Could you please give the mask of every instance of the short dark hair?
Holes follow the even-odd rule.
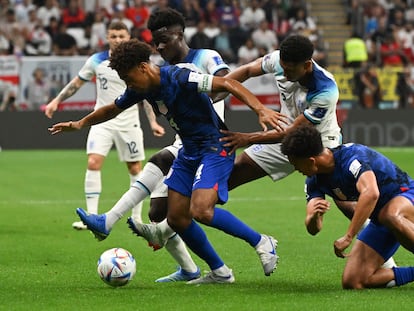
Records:
[[[125,80],[124,79],[130,70],[138,65],[143,62],[149,62],[149,58],[153,51],[151,47],[147,44],[135,38],[128,41],[120,43],[112,52],[109,65],[111,68],[117,71],[121,79]]]
[[[311,59],[314,51],[314,46],[312,42],[307,37],[300,35],[291,35],[282,41],[280,45],[280,57],[283,62],[301,63]]]
[[[119,21],[114,21],[116,22],[111,22],[108,27],[107,30],[126,30],[129,34],[129,30],[128,28],[124,23]]]
[[[170,8],[158,10],[151,14],[147,23],[147,26],[150,31],[153,32],[164,27],[168,27],[177,25],[181,26],[182,30],[186,29],[185,28],[185,21],[184,17],[181,13],[174,9]]]
[[[281,149],[282,153],[289,157],[303,158],[307,158],[319,155],[323,151],[324,147],[323,146],[320,132],[314,126],[309,124],[305,124],[291,129],[288,129],[286,135],[282,141],[281,145]]]

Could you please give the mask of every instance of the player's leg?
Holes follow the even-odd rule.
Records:
[[[262,262],[265,275],[268,276],[273,272],[276,267],[278,258],[276,251],[277,241],[272,237],[258,233],[227,210],[215,207],[215,203],[225,203],[228,199],[228,192],[227,181],[232,169],[232,164],[233,158],[211,153],[204,156],[202,162],[197,171],[193,184],[190,209],[191,213],[196,220],[206,225],[213,227],[233,236],[241,239],[245,241],[255,248]]]
[[[390,200],[381,210],[378,216],[379,222],[391,230],[403,247],[412,252],[414,252],[414,206],[412,202],[414,202],[414,188],[413,188]]]
[[[130,188],[106,214],[97,215],[89,214],[82,209],[78,208],[77,212],[80,218],[95,235],[98,240],[103,240],[109,235],[112,228],[123,216],[148,196],[164,178],[166,173],[158,166],[152,162],[150,158],[137,178],[138,178]],[[158,152],[167,152],[169,151],[162,150]]]
[[[233,169],[228,181],[229,191],[241,185],[249,182],[263,177],[268,174],[259,166],[244,152],[236,156]]]
[[[347,261],[343,274],[342,283],[344,289],[357,289],[366,288],[391,287],[397,284],[396,281],[399,277],[399,275],[406,271],[406,268],[383,268],[384,262],[393,256],[400,245],[391,231],[384,226],[370,222],[358,235]],[[404,284],[399,280],[398,285]]]
[[[145,154],[143,138],[143,133],[140,127],[133,127],[128,130],[116,131],[113,133],[113,137],[120,161],[122,161],[126,163],[128,169],[130,180],[130,186],[132,186],[138,178],[139,175],[142,169],[141,161],[145,160]],[[132,209],[132,217],[138,222],[142,222],[142,206],[143,202],[139,201]]]
[[[101,174],[101,170],[106,156],[113,145],[111,133],[105,129],[99,126],[92,126],[88,134],[86,145],[86,152],[88,156],[87,165],[84,182],[84,189],[86,205],[86,209],[89,214],[97,214],[98,210],[99,200],[102,189]],[[81,220],[72,224],[73,228],[78,229],[87,229],[86,225]]]
[[[192,218],[190,211],[190,198],[170,189],[168,195],[169,204],[167,220],[172,229],[176,231],[184,241],[189,248],[209,265],[211,272],[205,276],[188,282],[189,284],[212,283],[233,283],[234,281],[232,270],[227,267],[209,242],[205,233],[202,229]]]
[[[174,234],[168,238],[165,244],[165,248],[179,265],[179,269],[176,271],[166,276],[158,278],[155,282],[164,282],[187,281],[200,277],[200,270],[193,260],[184,243],[178,234]],[[158,223],[166,219],[168,208],[168,189],[162,180],[151,195],[149,218],[152,223]]]
[[[294,172],[294,167],[289,162],[286,156],[281,152],[280,147],[281,144],[266,144],[262,145],[253,145],[245,149],[243,153],[239,154],[235,159],[234,166],[228,181],[229,191],[241,185],[257,179],[259,179],[265,176],[269,176],[274,181],[279,180]]]

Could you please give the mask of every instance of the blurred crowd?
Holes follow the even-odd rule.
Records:
[[[130,28],[132,36],[151,43],[151,34],[145,26],[152,11],[172,6],[185,16],[187,23],[185,35],[190,47],[217,49],[228,63],[241,64],[249,62],[277,48],[281,40],[291,33],[301,33],[309,36],[317,46],[321,41],[315,21],[309,14],[306,1],[300,0],[42,0],[0,0],[0,54],[4,55],[8,54],[34,56],[57,55],[88,55],[107,48],[106,29],[110,21],[121,20]],[[319,48],[315,57],[324,56]]]
[[[352,34],[344,44],[344,67],[358,68],[355,79],[357,92],[360,99],[359,103],[365,108],[372,108],[377,107],[381,101],[382,94],[376,68],[382,68],[401,69],[398,74],[398,78],[396,91],[400,97],[398,106],[402,108],[409,107],[414,107],[414,0],[348,0],[348,22],[352,27]]]

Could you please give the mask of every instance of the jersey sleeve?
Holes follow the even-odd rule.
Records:
[[[321,198],[325,199],[325,193],[318,187],[316,177],[314,176],[310,177],[307,177],[305,184],[305,188],[306,200],[309,202],[311,199],[316,198]]]
[[[261,66],[264,73],[273,73],[276,75],[283,75],[283,70],[281,66],[280,65],[280,54],[279,50],[274,51],[274,52],[267,54],[263,57]]]
[[[115,100],[115,104],[118,108],[122,109],[126,109],[141,101],[145,98],[133,90],[127,89],[124,93],[117,98]]]
[[[211,92],[212,88],[212,84],[214,76],[213,75],[205,74],[193,71],[186,68],[180,68],[176,67],[175,77],[177,78],[178,82],[182,88],[190,90],[195,90],[200,93],[205,92]]]
[[[230,70],[229,66],[225,63],[221,56],[217,51],[207,49],[202,52],[204,53],[203,58],[204,62],[203,66],[205,70],[203,72],[213,75],[214,75],[219,71],[223,69],[227,69]]]
[[[336,109],[336,105],[338,101],[339,97],[339,92],[337,87],[334,81],[328,81],[321,91],[316,94],[308,93],[307,100],[309,103],[308,107],[304,111],[304,115],[308,120],[314,124],[320,124],[327,115],[329,115],[329,111]]]
[[[89,57],[83,66],[78,73],[78,76],[81,80],[86,81],[91,81],[95,75],[96,73],[96,66],[98,65],[95,55],[93,55]]]

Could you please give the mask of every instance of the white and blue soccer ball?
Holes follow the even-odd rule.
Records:
[[[123,286],[130,282],[134,276],[136,272],[136,262],[132,254],[128,251],[122,248],[112,248],[102,253],[98,261],[97,266],[97,271],[101,279],[107,284],[111,286],[116,287]]]

